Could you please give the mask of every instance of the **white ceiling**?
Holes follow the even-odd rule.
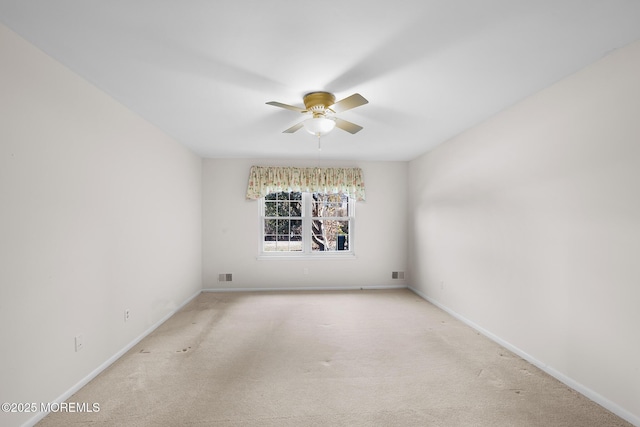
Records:
[[[530,95],[593,62],[613,50],[640,38],[640,0],[399,0],[395,1],[221,0],[0,0],[0,21],[81,76],[204,157],[313,158],[361,160],[409,160]],[[337,129],[322,139],[322,152],[318,152],[316,139],[302,130],[290,135],[281,132],[301,120],[301,114],[264,104],[271,100],[301,106],[303,94],[320,90],[333,92],[338,100],[358,92],[370,103],[338,115],[365,128],[355,135]]]

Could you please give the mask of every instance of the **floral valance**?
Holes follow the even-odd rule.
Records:
[[[361,168],[307,168],[285,167],[269,167],[251,166],[246,197],[250,199],[258,199],[270,193],[282,191],[317,192],[328,193],[343,193],[360,201],[365,200],[365,187]]]

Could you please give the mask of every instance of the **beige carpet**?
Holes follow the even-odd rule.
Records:
[[[106,425],[111,426],[474,426],[631,426],[621,419],[466,326],[407,290],[334,292],[203,293],[71,398],[70,402],[99,402],[99,413],[51,413],[38,426]]]

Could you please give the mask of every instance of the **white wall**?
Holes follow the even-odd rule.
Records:
[[[392,286],[406,286],[405,280],[391,279],[391,271],[407,271],[407,247],[406,184],[408,163],[404,162],[356,162],[231,159],[205,159],[203,165],[203,289],[254,288],[266,289],[283,288],[342,288]],[[250,167],[254,165],[269,166],[282,166],[359,167],[363,168],[366,190],[366,201],[356,203],[355,246],[357,259],[308,260],[258,260],[259,234],[259,210],[257,201],[245,199]],[[233,273],[233,282],[218,282],[219,273]],[[309,274],[303,274],[306,267]]]
[[[476,325],[635,424],[640,425],[640,77],[640,42],[613,53],[597,63],[517,105],[410,163],[412,286],[428,298]]]
[[[0,25],[0,225],[0,402],[52,402],[201,289],[201,160],[173,140]],[[34,415],[0,413],[1,426],[21,425]],[[74,336],[84,335],[84,349],[75,353]],[[131,320],[124,322],[124,308],[131,309]]]

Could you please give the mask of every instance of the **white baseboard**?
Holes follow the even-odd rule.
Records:
[[[161,325],[183,307],[203,292],[200,290],[188,298],[181,304],[158,321],[133,340],[123,348],[100,365],[80,381],[53,401],[50,403],[60,403],[64,402],[121,357],[132,348]],[[22,425],[22,427],[32,427],[46,416],[49,412],[40,412]]]
[[[283,291],[323,291],[370,290],[406,289],[409,288],[405,285],[395,285],[397,286],[382,285],[378,286],[375,285],[371,286],[336,287],[284,287],[262,288],[247,287],[237,288],[211,288],[203,289],[203,292],[238,292]]]
[[[522,350],[489,331],[485,329],[468,319],[414,288],[409,285],[408,289],[427,301],[474,329],[493,341],[522,358],[591,400],[632,424],[640,427],[640,418],[599,394],[548,365],[538,360]]]

